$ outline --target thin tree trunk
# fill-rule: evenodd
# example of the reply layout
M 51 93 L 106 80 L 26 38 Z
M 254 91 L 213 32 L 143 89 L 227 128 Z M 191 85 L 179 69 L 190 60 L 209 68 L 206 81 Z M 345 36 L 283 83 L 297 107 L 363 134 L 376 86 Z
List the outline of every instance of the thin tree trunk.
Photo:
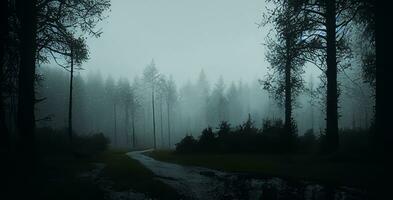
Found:
M 135 130 L 135 112 L 133 112 L 131 117 L 132 117 L 131 121 L 132 119 L 132 130 L 133 144 L 133 148 L 137 147 L 136 146 Z
M 339 146 L 338 125 L 338 99 L 337 76 L 337 72 L 336 49 L 336 1 L 326 0 L 326 18 L 327 40 L 327 69 L 326 73 L 327 79 L 327 104 L 326 111 L 327 115 L 326 120 L 326 134 L 328 145 L 329 151 L 332 152 L 337 150 Z
M 117 145 L 117 116 L 116 107 L 116 103 L 114 103 L 114 144 Z
M 170 105 L 171 104 L 167 103 L 167 120 L 168 136 L 168 145 L 170 149 L 171 147 L 171 137 L 170 122 Z
M 292 87 L 291 82 L 291 68 L 290 49 L 290 38 L 288 38 L 286 39 L 287 59 L 285 65 L 285 128 L 287 132 L 288 136 L 293 133 L 292 122 L 292 96 L 291 92 Z
M 286 133 L 283 139 L 284 139 L 285 147 L 288 150 L 292 150 L 292 137 L 294 133 L 294 128 L 292 122 L 292 93 L 291 76 L 291 65 L 290 58 L 287 58 L 287 60 L 285 68 L 285 125 Z
M 129 123 L 129 108 L 128 103 L 126 103 L 125 108 L 125 132 L 127 147 L 129 144 L 129 137 L 128 133 Z
M 314 134 L 314 112 L 313 105 L 311 105 L 311 128 Z
M 68 131 L 70 142 L 72 143 L 73 138 L 72 131 L 72 109 L 73 91 L 73 77 L 74 63 L 73 58 L 74 60 L 73 51 L 73 47 L 71 47 L 71 64 L 70 77 L 69 94 L 69 104 L 68 121 Z
M 154 95 L 154 85 L 152 88 L 152 108 L 153 124 L 153 129 L 154 145 L 154 149 L 156 149 L 157 148 L 156 143 L 156 134 L 155 119 L 155 110 Z
M 160 98 L 160 126 L 161 142 L 161 147 L 162 149 L 164 145 L 163 132 L 163 119 L 162 104 L 162 98 Z

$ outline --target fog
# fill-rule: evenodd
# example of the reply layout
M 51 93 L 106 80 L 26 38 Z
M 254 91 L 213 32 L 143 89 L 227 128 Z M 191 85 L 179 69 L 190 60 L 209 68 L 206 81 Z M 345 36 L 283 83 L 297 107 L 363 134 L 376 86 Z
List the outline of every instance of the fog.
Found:
M 262 127 L 264 121 L 270 119 L 276 120 L 284 118 L 284 107 L 264 89 L 259 80 L 265 79 L 270 65 L 265 56 L 267 51 L 266 38 L 271 31 L 271 26 L 260 26 L 267 4 L 263 1 L 179 1 L 136 1 L 114 0 L 105 20 L 98 24 L 103 33 L 99 38 L 88 38 L 89 54 L 90 59 L 81 66 L 83 70 L 76 71 L 74 102 L 76 110 L 74 116 L 76 130 L 81 133 L 102 132 L 111 138 L 113 145 L 115 138 L 124 142 L 120 145 L 127 145 L 131 140 L 131 131 L 135 133 L 140 146 L 153 146 L 154 128 L 158 142 L 165 148 L 171 143 L 171 147 L 186 135 L 200 136 L 202 130 L 209 126 L 217 129 L 221 121 L 228 121 L 234 127 L 240 125 L 250 117 L 256 127 Z M 361 81 L 362 75 L 358 56 L 350 59 L 352 66 L 339 75 L 341 86 L 339 128 L 368 128 L 372 119 L 372 91 L 369 85 Z M 40 66 L 39 70 L 46 78 L 41 84 L 37 95 L 48 98 L 40 106 L 38 117 L 44 118 L 49 116 L 50 121 L 39 122 L 39 126 L 49 126 L 60 128 L 67 127 L 68 73 L 54 64 Z M 318 94 L 312 98 L 307 92 L 301 93 L 295 100 L 293 112 L 299 135 L 303 135 L 307 130 L 312 129 L 318 134 L 323 134 L 325 127 L 324 86 L 320 80 L 321 70 L 309 63 L 305 64 L 303 76 L 305 88 L 314 90 Z M 145 73 L 147 69 L 153 65 L 161 79 L 165 82 L 173 81 L 173 97 L 168 108 L 168 96 L 161 82 L 155 82 L 155 113 L 153 127 L 152 104 L 150 94 L 151 86 Z M 124 95 L 127 91 L 120 92 L 122 87 L 128 87 L 135 101 L 132 105 L 125 105 Z M 131 129 L 131 118 L 135 118 Z M 351 43 L 359 41 L 355 37 Z M 168 123 L 168 117 L 173 120 Z
M 111 74 L 115 77 L 127 77 L 131 78 L 143 72 L 143 68 L 154 59 L 159 70 L 164 74 L 172 75 L 177 83 L 183 84 L 190 80 L 203 69 L 209 78 L 218 78 L 221 74 L 226 81 L 249 80 L 259 78 L 265 73 L 267 63 L 264 58 L 264 52 L 263 40 L 268 31 L 268 27 L 258 28 L 257 23 L 261 22 L 265 5 L 265 1 L 253 0 L 246 1 L 234 0 L 218 0 L 214 1 L 204 0 L 199 1 L 181 0 L 166 1 L 162 0 L 114 0 L 107 18 L 99 25 L 104 31 L 99 39 L 89 38 L 88 43 L 90 47 L 90 60 L 83 65 L 88 70 L 99 70 L 103 74 Z
M 316 1 L 268 0 L 6 0 L 0 2 L 0 151 L 5 195 L 17 199 L 268 199 L 384 199 L 389 195 L 393 137 L 390 125 L 392 95 L 387 86 L 391 83 L 392 18 L 388 2 L 369 0 L 320 0 Z

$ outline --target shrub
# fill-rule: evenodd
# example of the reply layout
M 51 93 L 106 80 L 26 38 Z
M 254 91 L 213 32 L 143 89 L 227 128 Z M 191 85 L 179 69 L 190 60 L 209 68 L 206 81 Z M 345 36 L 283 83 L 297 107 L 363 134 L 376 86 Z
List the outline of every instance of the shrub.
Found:
M 193 136 L 189 135 L 188 135 L 184 137 L 180 142 L 176 144 L 176 152 L 181 153 L 190 153 L 195 152 L 197 145 L 197 141 Z
M 36 137 L 37 146 L 38 150 L 41 155 L 64 155 L 72 153 L 76 156 L 80 157 L 83 156 L 83 157 L 92 156 L 106 149 L 110 141 L 105 137 L 103 133 L 92 133 L 88 135 L 79 135 L 73 132 L 73 141 L 71 145 L 71 143 L 66 130 L 56 129 L 48 127 L 38 128 L 36 132 L 37 132 Z
M 329 148 L 328 143 L 326 141 L 326 135 L 322 133 L 318 138 L 312 129 L 307 130 L 304 135 L 298 136 L 296 132 L 296 126 L 294 126 L 295 132 L 290 132 L 286 129 L 282 120 L 264 120 L 262 129 L 257 129 L 249 116 L 247 121 L 233 129 L 230 128 L 230 124 L 224 121 L 220 123 L 217 133 L 213 132 L 212 128 L 209 127 L 203 130 L 201 135 L 198 140 L 190 136 L 186 136 L 181 142 L 177 144 L 176 152 L 220 152 L 224 153 L 235 152 L 244 152 L 251 153 L 255 152 L 264 153 L 327 153 Z M 339 131 L 340 143 L 340 147 L 338 153 L 341 155 L 349 155 L 359 157 L 370 152 L 371 147 L 369 130 L 355 130 L 345 129 Z
M 98 153 L 107 149 L 109 142 L 109 140 L 102 134 L 104 133 L 91 133 L 93 134 L 83 136 L 79 136 L 75 138 L 73 146 L 74 147 L 73 149 L 74 155 L 81 157 L 88 157 Z
M 211 127 L 209 127 L 203 130 L 198 142 L 198 147 L 200 151 L 214 151 L 216 148 L 217 147 L 216 138 L 213 132 Z

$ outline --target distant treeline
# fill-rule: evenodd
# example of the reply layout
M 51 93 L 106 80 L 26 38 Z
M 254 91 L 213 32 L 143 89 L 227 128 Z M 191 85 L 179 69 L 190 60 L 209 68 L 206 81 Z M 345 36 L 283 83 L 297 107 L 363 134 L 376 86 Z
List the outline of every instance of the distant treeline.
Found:
M 296 134 L 288 135 L 282 120 L 264 120 L 263 128 L 256 128 L 250 117 L 249 119 L 239 126 L 233 127 L 227 122 L 223 121 L 215 131 L 210 127 L 205 128 L 199 137 L 195 138 L 191 135 L 185 136 L 176 146 L 176 153 L 266 153 L 297 153 L 318 154 L 328 152 L 328 148 L 325 134 L 315 133 L 313 129 L 309 129 L 305 134 L 300 136 Z M 370 131 L 362 129 L 342 129 L 340 132 L 341 144 L 339 152 L 350 154 L 363 154 L 371 151 Z

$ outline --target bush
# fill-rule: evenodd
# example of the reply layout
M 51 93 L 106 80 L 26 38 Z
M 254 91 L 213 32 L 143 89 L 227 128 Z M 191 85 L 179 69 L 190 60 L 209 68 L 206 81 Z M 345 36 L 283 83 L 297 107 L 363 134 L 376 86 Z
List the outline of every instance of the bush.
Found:
M 36 137 L 37 146 L 38 150 L 41 155 L 64 155 L 72 153 L 76 156 L 81 157 L 87 157 L 92 156 L 106 149 L 110 141 L 101 133 L 94 133 L 87 135 L 78 135 L 73 132 L 73 140 L 72 144 L 71 144 L 67 131 L 63 130 L 53 129 L 49 127 L 44 128 L 38 128 L 36 132 L 37 132 Z
M 202 152 L 239 153 L 316 153 L 328 153 L 329 147 L 326 141 L 326 135 L 322 133 L 318 138 L 312 129 L 307 130 L 304 135 L 299 136 L 294 132 L 287 131 L 282 120 L 264 120 L 262 130 L 255 127 L 253 122 L 250 117 L 247 121 L 231 130 L 230 123 L 223 121 L 219 126 L 218 132 L 214 133 L 210 127 L 203 130 L 198 141 L 191 136 L 187 136 L 176 146 L 176 152 Z M 370 135 L 368 130 L 360 130 L 344 129 L 339 131 L 340 147 L 338 152 L 340 155 L 361 157 L 359 156 L 369 154 L 371 151 Z M 294 129 L 296 132 L 296 125 Z
M 193 136 L 189 135 L 185 136 L 177 145 L 176 143 L 176 152 L 181 153 L 191 153 L 196 151 L 197 144 L 198 142 Z
M 198 147 L 200 151 L 205 151 L 209 152 L 214 151 L 217 147 L 216 142 L 216 138 L 213 132 L 211 127 L 209 127 L 203 130 L 198 142 Z
M 98 153 L 107 149 L 109 142 L 109 140 L 102 134 L 104 133 L 95 133 L 88 135 L 84 136 L 80 136 L 76 137 L 73 145 L 73 149 L 74 155 L 81 157 L 86 157 L 94 155 Z
M 308 129 L 303 136 L 298 137 L 297 146 L 298 152 L 303 153 L 308 153 L 315 152 L 317 147 L 317 139 L 314 133 L 314 130 L 312 129 Z

